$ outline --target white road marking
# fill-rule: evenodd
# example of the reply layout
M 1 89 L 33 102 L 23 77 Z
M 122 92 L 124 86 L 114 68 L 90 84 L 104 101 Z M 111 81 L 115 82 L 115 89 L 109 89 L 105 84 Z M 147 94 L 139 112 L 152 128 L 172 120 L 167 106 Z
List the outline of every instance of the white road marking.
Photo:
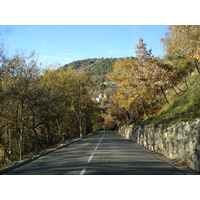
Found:
M 80 175 L 84 175 L 84 174 L 87 169 L 85 168 L 81 171 Z
M 95 148 L 94 151 L 96 151 L 102 140 L 105 134 L 104 134 Z
M 94 155 L 94 153 L 92 153 L 92 154 L 88 160 L 87 163 L 90 163 Z
M 94 151 L 96 151 L 98 147 L 98 145 L 97 145 Z
M 94 151 L 96 151 L 102 140 L 105 134 L 104 132 L 104 134 L 95 148 Z M 95 153 L 92 153 L 87 162 L 88 163 L 90 163 Z M 80 175 L 84 175 L 87 169 L 88 168 L 84 168 L 81 172 Z

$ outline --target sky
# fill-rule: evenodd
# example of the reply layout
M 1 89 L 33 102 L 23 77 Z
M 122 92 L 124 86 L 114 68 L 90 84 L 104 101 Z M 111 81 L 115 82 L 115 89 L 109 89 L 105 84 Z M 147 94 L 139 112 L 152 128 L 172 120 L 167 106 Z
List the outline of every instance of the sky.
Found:
M 165 37 L 168 27 L 167 25 L 0 25 L 0 37 L 5 43 L 10 56 L 17 50 L 23 51 L 27 54 L 34 50 L 39 56 L 39 61 L 46 63 L 55 63 L 57 62 L 63 65 L 67 64 L 73 61 L 91 58 L 111 58 L 135 56 L 135 47 L 138 43 L 138 39 L 142 37 L 147 45 L 147 49 L 152 49 L 152 53 L 156 56 L 164 56 L 163 47 L 160 39 Z

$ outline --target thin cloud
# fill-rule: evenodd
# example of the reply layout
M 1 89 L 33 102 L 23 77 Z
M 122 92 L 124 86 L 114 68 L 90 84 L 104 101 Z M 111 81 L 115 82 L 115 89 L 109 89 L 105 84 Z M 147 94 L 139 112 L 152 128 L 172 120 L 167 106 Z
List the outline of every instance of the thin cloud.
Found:
M 68 63 L 74 61 L 69 57 L 65 57 L 58 55 L 51 56 L 45 55 L 39 55 L 39 58 L 40 62 L 44 63 L 42 64 L 47 64 L 47 65 L 49 64 L 60 63 L 60 65 L 64 65 Z

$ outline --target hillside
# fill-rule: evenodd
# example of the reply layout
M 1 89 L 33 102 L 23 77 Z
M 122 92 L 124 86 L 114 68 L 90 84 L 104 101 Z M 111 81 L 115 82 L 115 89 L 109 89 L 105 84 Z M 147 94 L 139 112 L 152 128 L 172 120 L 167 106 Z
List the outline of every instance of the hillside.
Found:
M 109 87 L 109 81 L 106 75 L 113 71 L 114 65 L 116 60 L 121 59 L 123 60 L 125 58 L 89 58 L 91 59 L 87 59 L 75 61 L 65 65 L 61 68 L 66 69 L 70 66 L 78 72 L 76 73 L 84 73 L 90 77 L 95 83 L 97 85 L 97 89 L 100 90 L 104 91 L 105 89 Z M 106 85 L 105 83 L 106 81 Z
M 199 106 L 200 98 L 199 94 L 200 90 L 199 84 L 200 85 L 199 79 L 197 75 L 189 75 L 190 83 L 188 87 L 185 86 L 185 82 L 183 81 L 178 84 L 183 91 L 176 94 L 172 88 L 166 91 L 167 98 L 170 100 L 170 104 L 166 104 L 164 100 L 161 101 L 155 110 L 155 112 L 150 113 L 150 118 L 140 122 L 145 123 L 150 123 L 152 122 L 156 124 L 162 123 L 171 124 L 183 120 L 191 120 L 195 118 L 200 116 L 200 108 Z M 113 71 L 115 62 L 118 59 L 123 60 L 124 58 L 95 58 L 91 59 L 88 59 L 75 61 L 65 65 L 63 68 L 66 69 L 70 66 L 78 72 L 76 73 L 84 73 L 90 77 L 94 81 L 96 85 L 96 92 L 93 97 L 97 97 L 101 94 L 106 94 L 108 98 L 105 106 L 110 102 L 109 97 L 111 94 L 111 97 L 116 90 L 116 87 L 107 77 L 108 74 Z
M 190 83 L 187 88 L 184 83 L 179 83 L 179 85 L 183 91 L 177 95 L 172 93 L 167 96 L 171 99 L 171 100 L 170 104 L 166 104 L 160 109 L 161 110 L 149 119 L 145 121 L 146 123 L 163 124 L 170 125 L 180 121 L 192 121 L 196 118 L 200 117 L 200 87 L 200 80 L 198 76 L 199 75 L 189 75 Z

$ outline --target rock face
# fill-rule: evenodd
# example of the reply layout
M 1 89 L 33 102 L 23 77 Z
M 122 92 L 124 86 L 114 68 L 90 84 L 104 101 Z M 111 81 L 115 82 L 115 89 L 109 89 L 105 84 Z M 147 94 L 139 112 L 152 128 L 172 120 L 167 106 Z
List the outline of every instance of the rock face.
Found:
M 189 167 L 194 170 L 200 172 L 200 118 L 198 118 L 193 122 L 181 122 L 174 125 L 166 128 L 161 124 L 156 127 L 152 124 L 142 126 L 136 125 L 127 125 L 121 126 L 118 130 L 118 134 L 122 136 L 127 139 L 133 140 L 134 142 L 147 148 L 155 151 L 169 158 L 176 159 L 186 162 Z

